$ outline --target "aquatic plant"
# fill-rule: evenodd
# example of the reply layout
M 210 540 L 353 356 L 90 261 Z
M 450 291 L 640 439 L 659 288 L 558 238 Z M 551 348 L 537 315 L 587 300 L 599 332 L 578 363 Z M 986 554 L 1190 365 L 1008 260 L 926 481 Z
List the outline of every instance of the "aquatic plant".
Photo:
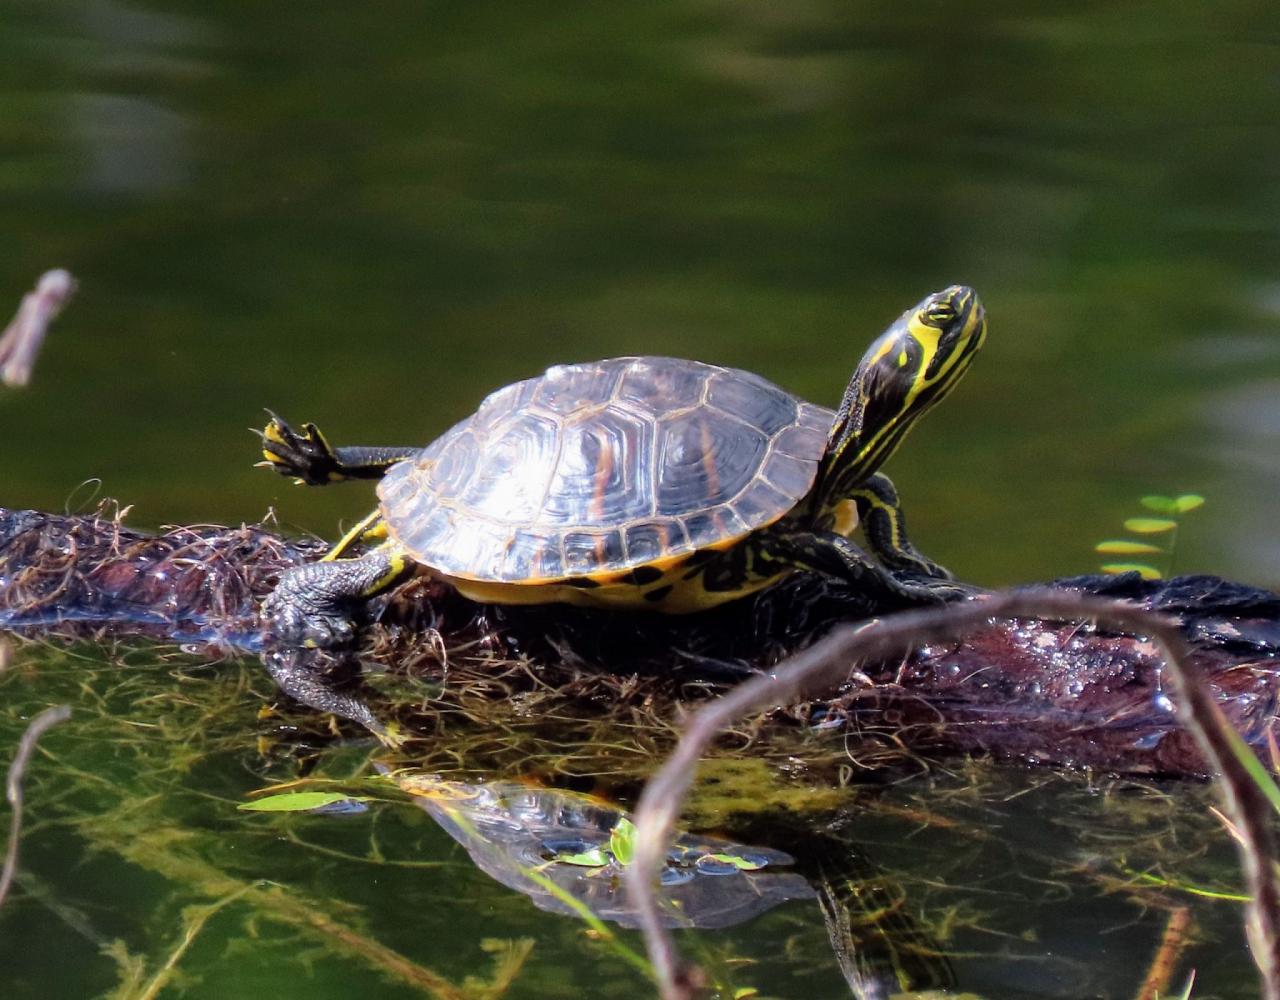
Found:
M 1095 546 L 1095 551 L 1105 555 L 1144 557 L 1144 561 L 1131 560 L 1103 564 L 1100 568 L 1105 573 L 1115 575 L 1135 571 L 1148 580 L 1159 580 L 1171 576 L 1181 516 L 1197 509 L 1205 503 L 1204 497 L 1196 494 L 1184 494 L 1176 497 L 1149 495 L 1141 498 L 1141 505 L 1158 516 L 1143 516 L 1127 518 L 1123 523 L 1125 530 L 1144 539 L 1159 540 L 1160 545 L 1150 540 L 1128 539 L 1114 539 L 1102 541 Z

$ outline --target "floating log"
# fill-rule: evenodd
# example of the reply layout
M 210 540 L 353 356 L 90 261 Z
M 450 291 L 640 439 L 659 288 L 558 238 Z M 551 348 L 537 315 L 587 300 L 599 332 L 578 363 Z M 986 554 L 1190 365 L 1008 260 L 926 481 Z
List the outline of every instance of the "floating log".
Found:
M 885 734 L 913 749 L 985 753 L 1043 763 L 1134 773 L 1201 774 L 1205 767 L 1169 705 L 1157 652 L 1145 638 L 1101 632 L 1087 622 L 998 621 L 960 642 L 922 647 L 899 662 L 851 664 L 851 682 L 825 699 L 775 713 L 780 721 Z M 540 690 L 564 682 L 581 698 L 585 675 L 598 704 L 620 703 L 636 692 L 635 675 L 659 679 L 642 687 L 644 698 L 687 699 L 778 663 L 837 624 L 875 614 L 859 596 L 820 580 L 798 576 L 758 596 L 699 615 L 680 618 L 583 611 L 561 607 L 509 608 L 475 605 L 423 575 L 374 603 L 360 658 L 397 670 L 410 663 L 419 672 L 446 661 L 536 669 Z M 318 557 L 327 547 L 318 540 L 288 540 L 267 526 L 178 526 L 153 534 L 126 527 L 115 509 L 105 505 L 94 514 L 71 516 L 0 509 L 0 628 L 19 634 L 98 640 L 148 636 L 213 656 L 264 652 L 258 606 L 285 569 Z M 1119 577 L 1089 576 L 1053 581 L 1052 588 L 1129 600 L 1177 619 L 1194 650 L 1194 660 L 1228 719 L 1255 745 L 1265 745 L 1275 732 L 1280 648 L 1280 595 L 1206 575 L 1145 582 L 1133 574 Z

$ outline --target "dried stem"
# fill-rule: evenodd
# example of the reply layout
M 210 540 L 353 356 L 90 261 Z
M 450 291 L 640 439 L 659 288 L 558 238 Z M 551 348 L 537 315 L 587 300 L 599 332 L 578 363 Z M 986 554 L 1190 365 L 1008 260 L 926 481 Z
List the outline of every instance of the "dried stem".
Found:
M 1264 1000 L 1280 1000 L 1280 878 L 1277 874 L 1275 842 L 1268 823 L 1272 813 L 1264 796 L 1234 755 L 1230 743 L 1232 733 L 1207 688 L 1190 671 L 1188 646 L 1172 619 L 1119 602 L 1055 592 L 999 593 L 961 605 L 903 613 L 857 626 L 843 626 L 766 674 L 753 678 L 691 716 L 679 745 L 645 787 L 636 811 L 637 835 L 634 862 L 627 870 L 628 886 L 664 1000 L 686 1000 L 694 995 L 699 971 L 681 964 L 670 937 L 662 925 L 655 891 L 658 872 L 699 760 L 716 736 L 744 715 L 785 704 L 820 686 L 830 687 L 849 678 L 855 662 L 898 656 L 923 643 L 948 640 L 1000 618 L 1090 619 L 1109 627 L 1150 637 L 1160 649 L 1175 691 L 1179 717 L 1195 738 L 1212 772 L 1227 815 L 1238 830 L 1241 861 L 1251 899 L 1248 921 L 1253 957 L 1262 975 Z
M 60 313 L 75 291 L 76 282 L 70 273 L 60 268 L 43 273 L 32 292 L 25 295 L 13 319 L 0 337 L 0 382 L 12 387 L 25 386 L 29 381 L 33 365 L 51 323 Z
M 9 838 L 3 868 L 0 872 L 0 906 L 4 902 L 16 870 L 19 840 L 21 829 L 23 797 L 21 783 L 30 757 L 40 736 L 51 727 L 68 719 L 71 713 L 70 706 L 63 705 L 46 709 L 31 720 L 19 743 L 18 749 L 8 771 L 6 790 L 7 797 L 12 809 Z
M 1193 924 L 1190 907 L 1180 906 L 1171 911 L 1158 949 L 1136 996 L 1136 1000 L 1155 1000 L 1168 995 L 1169 986 L 1190 938 Z

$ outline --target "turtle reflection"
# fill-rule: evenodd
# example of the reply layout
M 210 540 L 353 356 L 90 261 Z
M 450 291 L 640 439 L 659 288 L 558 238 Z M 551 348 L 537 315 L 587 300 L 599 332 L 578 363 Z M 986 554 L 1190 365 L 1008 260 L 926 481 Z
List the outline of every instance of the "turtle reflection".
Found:
M 955 985 L 954 973 L 938 946 L 907 914 L 900 889 L 846 841 L 803 825 L 771 831 L 804 849 L 801 859 L 775 849 L 682 832 L 673 841 L 660 879 L 664 918 L 668 927 L 714 929 L 741 924 L 789 900 L 817 900 L 837 962 L 853 996 L 863 1000 Z M 624 809 L 596 796 L 511 781 L 465 783 L 410 769 L 395 771 L 379 764 L 378 770 L 389 777 L 466 849 L 476 866 L 498 882 L 527 896 L 541 910 L 575 916 L 582 912 L 557 894 L 566 895 L 598 917 L 631 929 L 637 926 L 622 877 L 630 850 L 621 832 L 632 827 Z
M 622 809 L 591 795 L 504 781 L 471 784 L 410 771 L 396 771 L 388 775 L 453 838 L 464 847 L 477 867 L 499 882 L 527 896 L 541 910 L 575 916 L 579 911 L 547 888 L 548 881 L 601 918 L 629 928 L 637 926 L 622 877 L 626 859 L 615 832 L 630 825 Z M 661 878 L 665 920 L 669 927 L 722 928 L 744 922 L 790 899 L 812 898 L 816 894 L 804 876 L 784 869 L 795 863 L 789 855 L 774 849 L 739 844 L 724 839 L 683 834 L 674 842 Z

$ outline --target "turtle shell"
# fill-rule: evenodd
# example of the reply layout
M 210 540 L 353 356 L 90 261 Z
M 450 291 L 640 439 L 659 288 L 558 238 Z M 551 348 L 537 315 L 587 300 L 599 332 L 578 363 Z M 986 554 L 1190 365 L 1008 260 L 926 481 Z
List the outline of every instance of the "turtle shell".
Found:
M 542 376 L 512 384 L 489 395 L 477 410 L 415 456 L 392 467 L 377 488 L 389 534 L 417 561 L 452 577 L 504 583 L 541 583 L 578 576 L 610 577 L 641 566 L 666 562 L 704 548 L 722 548 L 786 515 L 812 488 L 833 419 L 832 411 L 799 399 L 756 374 L 688 360 L 644 356 L 553 367 Z

